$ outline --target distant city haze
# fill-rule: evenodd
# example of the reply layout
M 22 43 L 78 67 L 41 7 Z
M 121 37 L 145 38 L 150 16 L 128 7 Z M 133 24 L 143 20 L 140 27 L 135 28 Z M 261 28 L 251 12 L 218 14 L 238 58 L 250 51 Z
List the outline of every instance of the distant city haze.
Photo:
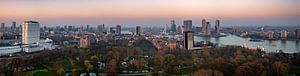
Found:
M 41 26 L 47 25 L 47 26 L 80 25 L 89 25 L 93 26 L 103 24 L 110 26 L 114 26 L 119 24 L 123 26 L 134 26 L 138 25 L 143 26 L 164 26 L 167 24 L 169 25 L 171 20 L 174 19 L 177 25 L 182 25 L 183 20 L 193 20 L 193 26 L 200 26 L 202 18 L 204 18 L 211 22 L 217 19 L 221 19 L 221 26 L 248 26 L 253 25 L 257 26 L 261 25 L 280 26 L 296 25 L 300 25 L 300 0 L 0 0 L 0 22 L 5 22 L 9 27 L 12 21 L 17 21 L 19 25 L 21 22 L 27 20 L 35 20 L 40 22 Z

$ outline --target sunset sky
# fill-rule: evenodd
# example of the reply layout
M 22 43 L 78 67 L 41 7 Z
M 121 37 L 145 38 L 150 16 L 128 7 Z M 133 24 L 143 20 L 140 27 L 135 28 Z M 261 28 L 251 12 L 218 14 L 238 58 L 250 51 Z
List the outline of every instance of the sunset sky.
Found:
M 133 26 L 137 25 L 150 26 L 150 25 L 161 26 L 169 24 L 171 19 L 175 19 L 177 25 L 182 25 L 182 20 L 189 19 L 193 20 L 195 26 L 199 26 L 201 19 L 205 18 L 211 21 L 219 18 L 224 26 L 239 25 L 300 25 L 300 0 L 0 0 L 0 22 L 6 22 L 9 26 L 12 21 L 16 21 L 19 23 L 25 20 L 35 20 L 39 22 L 44 25 L 56 26 L 61 25 L 92 25 L 92 26 L 100 24 L 115 25 L 119 24 L 127 26 Z

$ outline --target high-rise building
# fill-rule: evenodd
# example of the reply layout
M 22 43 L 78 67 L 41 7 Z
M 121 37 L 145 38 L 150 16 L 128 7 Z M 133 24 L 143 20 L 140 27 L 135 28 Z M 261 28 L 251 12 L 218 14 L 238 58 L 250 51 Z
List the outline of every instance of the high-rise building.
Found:
M 5 33 L 0 31 L 0 40 L 3 39 L 4 35 L 4 34 Z
M 288 32 L 287 34 L 287 30 L 282 30 L 280 33 L 280 37 L 283 39 L 287 38 Z
M 101 33 L 105 32 L 105 24 L 101 24 L 103 25 L 98 25 L 98 26 L 97 29 L 98 27 L 98 32 Z
M 12 23 L 11 29 L 14 31 L 16 30 L 16 22 L 14 20 Z
M 22 43 L 24 44 L 28 44 L 39 43 L 40 39 L 40 27 L 39 22 L 35 21 L 24 21 L 22 24 Z
M 184 31 L 184 41 L 183 39 L 184 43 L 183 41 L 184 47 L 185 49 L 189 50 L 193 48 L 194 46 L 194 32 L 192 31 Z
M 110 32 L 111 34 L 115 34 L 117 30 L 116 31 L 116 27 L 110 27 Z
M 215 29 L 216 35 L 220 35 L 220 20 L 216 20 L 215 23 Z
M 182 34 L 182 26 L 177 26 L 177 32 L 180 34 Z
M 81 25 L 79 28 L 79 32 L 82 33 L 83 33 L 84 29 L 84 26 Z
M 268 32 L 268 39 L 274 39 L 274 32 Z
M 203 18 L 202 23 L 201 32 L 204 33 L 206 33 L 206 20 L 204 19 Z
M 64 27 L 64 31 L 67 32 L 68 32 L 68 26 L 66 24 Z
M 6 30 L 5 27 L 5 23 L 1 23 L 0 31 L 4 32 Z
M 141 35 L 141 26 L 136 26 L 136 33 L 137 35 Z
M 295 33 L 295 37 L 298 39 L 300 39 L 300 29 L 296 29 Z
M 206 23 L 205 35 L 211 35 L 211 26 L 209 22 Z
M 80 48 L 88 48 L 90 45 L 90 40 L 88 36 L 89 35 L 85 35 L 81 37 L 80 40 Z
M 69 25 L 68 27 L 68 31 L 72 31 L 73 30 L 73 26 Z
M 192 20 L 184 20 L 184 31 L 191 31 L 192 25 Z
M 117 25 L 116 28 L 116 33 L 119 35 L 121 35 L 121 25 Z
M 98 25 L 97 27 L 98 33 L 102 33 L 102 25 Z
M 171 32 L 177 32 L 176 29 L 176 27 L 175 20 L 171 20 Z
M 90 25 L 87 25 L 86 31 L 88 31 L 89 33 L 90 29 Z

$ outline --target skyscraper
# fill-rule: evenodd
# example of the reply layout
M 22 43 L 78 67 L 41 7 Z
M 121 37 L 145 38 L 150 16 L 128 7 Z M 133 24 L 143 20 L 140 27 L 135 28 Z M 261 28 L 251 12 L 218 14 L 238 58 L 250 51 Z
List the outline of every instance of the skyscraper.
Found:
M 206 22 L 206 24 L 205 35 L 211 35 L 211 26 L 209 22 Z
M 177 32 L 180 34 L 182 34 L 182 26 L 177 26 Z
M 282 30 L 280 33 L 280 37 L 283 39 L 287 38 L 287 34 L 288 36 L 287 31 L 288 30 Z
M 81 25 L 79 28 L 79 32 L 82 33 L 83 33 L 84 29 L 85 28 Z
M 64 27 L 64 31 L 67 32 L 68 32 L 68 26 L 66 24 Z
M 16 22 L 14 20 L 12 23 L 11 30 L 16 31 Z
M 141 35 L 141 26 L 136 26 L 136 33 L 137 35 Z
M 298 39 L 300 39 L 300 29 L 296 29 L 295 33 L 295 37 Z
M 268 39 L 274 39 L 274 32 L 268 32 Z
M 5 23 L 1 23 L 0 31 L 4 32 L 5 30 Z
M 90 25 L 87 25 L 86 31 L 88 31 L 89 33 L 90 29 Z
M 103 25 L 98 25 L 98 26 L 97 29 L 98 27 L 98 32 L 101 33 L 105 32 L 105 24 L 101 24 Z
M 191 31 L 192 25 L 192 20 L 184 20 L 184 31 Z
M 175 20 L 171 20 L 171 32 L 175 32 L 173 33 L 177 32 L 176 29 L 176 27 Z
M 116 28 L 116 33 L 119 35 L 121 35 L 121 25 L 117 25 Z
M 25 44 L 29 44 L 38 43 L 40 40 L 40 27 L 39 22 L 35 21 L 24 21 L 22 24 L 22 43 Z
M 202 25 L 201 29 L 202 27 L 201 31 L 202 33 L 206 33 L 206 20 L 204 18 L 202 21 Z
M 185 49 L 189 50 L 193 48 L 194 46 L 194 32 L 192 31 L 184 31 L 184 41 L 183 39 L 184 43 L 183 41 L 184 47 Z
M 115 34 L 117 30 L 116 31 L 116 27 L 110 27 L 110 32 L 111 34 Z
M 220 20 L 216 20 L 215 23 L 215 29 L 216 35 L 220 35 Z

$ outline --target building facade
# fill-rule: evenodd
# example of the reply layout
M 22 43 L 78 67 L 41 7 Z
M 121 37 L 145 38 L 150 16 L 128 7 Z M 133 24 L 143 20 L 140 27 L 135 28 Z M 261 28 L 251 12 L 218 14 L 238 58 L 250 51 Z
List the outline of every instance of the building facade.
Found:
M 295 34 L 296 39 L 300 39 L 300 29 L 296 29 Z
M 117 25 L 116 28 L 116 33 L 119 35 L 121 35 L 121 25 Z
M 205 35 L 211 35 L 211 26 L 209 22 L 206 22 L 206 24 Z
M 136 26 L 136 33 L 137 35 L 141 35 L 141 26 Z
M 184 20 L 184 31 L 191 31 L 192 27 L 192 20 Z
M 193 49 L 194 45 L 194 32 L 192 31 L 184 31 L 184 38 L 183 42 L 184 48 L 188 50 Z
M 40 26 L 39 22 L 35 21 L 24 21 L 22 24 L 22 44 L 28 44 L 39 43 L 40 39 Z
M 288 33 L 287 30 L 282 30 L 280 33 L 280 38 L 284 39 L 287 38 Z
M 175 21 L 176 20 L 171 20 L 171 30 L 170 31 L 174 33 L 177 32 Z
M 80 48 L 88 48 L 90 45 L 90 40 L 88 36 L 89 35 L 85 35 L 81 37 L 80 40 Z
M 216 35 L 220 35 L 220 20 L 216 20 L 215 23 L 215 31 Z
M 206 32 L 206 20 L 204 19 L 203 18 L 202 23 L 201 32 L 204 33 Z

